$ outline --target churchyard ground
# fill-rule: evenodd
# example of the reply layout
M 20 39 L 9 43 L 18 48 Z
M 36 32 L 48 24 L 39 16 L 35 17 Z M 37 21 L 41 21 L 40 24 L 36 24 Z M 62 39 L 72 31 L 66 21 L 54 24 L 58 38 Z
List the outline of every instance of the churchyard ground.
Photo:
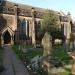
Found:
M 36 57 L 37 55 L 42 56 L 43 55 L 43 48 L 39 48 L 37 49 L 37 48 L 34 48 L 30 45 L 29 46 L 23 45 L 24 46 L 20 45 L 20 50 L 19 50 L 19 46 L 17 45 L 12 46 L 12 47 L 14 51 L 17 55 L 23 62 L 25 64 L 26 67 L 26 64 L 25 63 L 27 63 L 27 65 L 32 58 Z M 71 72 L 71 68 L 68 68 L 66 67 L 67 65 L 71 65 L 72 61 L 71 58 L 70 58 L 65 51 L 64 47 L 62 45 L 55 46 L 53 47 L 53 52 L 52 52 L 53 54 L 52 55 L 53 57 L 57 57 L 59 61 L 60 60 L 62 64 L 63 64 L 64 72 L 61 73 L 60 71 L 60 73 L 61 75 L 68 75 Z M 40 73 L 40 75 L 46 75 L 47 73 L 46 72 L 44 73 L 44 71 L 42 70 L 42 68 L 39 68 L 40 69 L 40 71 L 38 70 L 38 73 Z M 26 48 L 26 49 L 32 49 L 29 51 L 25 53 L 22 50 L 23 48 Z M 57 75 L 59 75 L 58 73 Z M 43 74 L 44 73 L 44 74 Z M 35 75 L 35 74 L 34 74 Z M 38 75 L 38 74 L 37 74 Z

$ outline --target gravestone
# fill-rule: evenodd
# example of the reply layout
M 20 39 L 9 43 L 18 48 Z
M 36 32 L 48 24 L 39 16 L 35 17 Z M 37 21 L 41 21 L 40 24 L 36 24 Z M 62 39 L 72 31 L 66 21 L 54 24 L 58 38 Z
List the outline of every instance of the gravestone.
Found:
M 38 68 L 39 56 L 37 56 L 31 59 L 32 67 L 36 68 L 37 69 Z
M 21 46 L 19 45 L 18 49 L 21 50 Z
M 51 44 L 52 37 L 48 34 L 50 33 L 46 32 L 42 40 L 43 50 L 44 48 L 43 57 L 43 66 L 47 66 L 43 68 L 45 69 L 46 68 L 48 72 L 48 75 L 50 75 L 51 65 L 49 61 L 50 61 L 52 48 L 52 42 Z
M 51 44 L 52 37 L 47 33 L 49 32 L 46 32 L 42 40 L 43 50 L 44 48 L 43 57 L 45 57 L 51 54 L 52 48 L 52 42 Z

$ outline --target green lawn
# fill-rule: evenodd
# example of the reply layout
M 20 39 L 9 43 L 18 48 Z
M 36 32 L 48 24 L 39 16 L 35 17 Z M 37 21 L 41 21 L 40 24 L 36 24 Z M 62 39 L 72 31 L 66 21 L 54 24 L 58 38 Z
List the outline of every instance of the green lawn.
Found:
M 54 48 L 53 53 L 54 56 L 59 57 L 57 58 L 63 62 L 67 62 L 66 63 L 71 60 L 71 59 L 67 53 L 66 52 L 63 46 L 58 46 Z
M 22 52 L 22 50 L 17 50 L 19 49 L 18 46 L 19 45 L 15 45 L 12 47 L 15 53 L 21 58 L 25 58 L 30 59 L 38 55 L 41 56 L 42 56 L 43 52 L 43 50 L 41 49 L 34 50 L 34 49 L 29 52 L 25 53 Z M 24 46 L 24 48 L 31 48 L 33 46 Z
M 43 55 L 43 49 L 39 49 L 35 50 L 34 49 L 31 51 L 27 53 L 23 53 L 21 49 L 20 51 L 18 45 L 15 45 L 12 47 L 15 52 L 18 56 L 22 56 L 21 57 L 30 59 L 38 55 L 41 56 Z M 71 58 L 70 58 L 64 49 L 64 47 L 62 46 L 57 46 L 53 48 L 53 54 L 52 52 L 53 56 L 58 57 L 58 59 L 62 61 L 62 62 L 66 62 L 67 64 L 68 60 L 69 62 Z M 21 44 L 20 49 L 25 48 L 32 48 L 32 46 L 28 46 L 24 45 L 22 46 Z
M 61 72 L 56 75 L 70 75 L 70 72 L 69 72 L 65 70 L 63 71 L 65 72 Z

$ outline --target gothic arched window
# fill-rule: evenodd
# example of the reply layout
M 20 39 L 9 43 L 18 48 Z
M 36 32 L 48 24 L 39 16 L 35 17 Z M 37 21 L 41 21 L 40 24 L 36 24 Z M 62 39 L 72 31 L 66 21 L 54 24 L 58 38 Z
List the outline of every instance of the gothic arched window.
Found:
M 25 34 L 26 32 L 26 22 L 24 18 L 21 23 L 20 30 L 21 28 L 21 33 Z
M 25 40 L 28 36 L 29 38 L 29 21 L 28 21 L 24 19 L 21 21 L 20 28 L 20 35 L 22 40 L 24 38 Z

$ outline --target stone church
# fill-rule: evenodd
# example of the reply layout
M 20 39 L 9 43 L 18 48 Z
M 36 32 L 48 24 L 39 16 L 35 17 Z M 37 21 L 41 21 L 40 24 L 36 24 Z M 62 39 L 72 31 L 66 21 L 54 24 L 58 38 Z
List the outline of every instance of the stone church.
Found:
M 39 8 L 37 7 L 33 7 L 28 5 L 18 4 L 7 1 L 3 0 L 5 1 L 0 2 L 0 43 L 1 45 L 6 44 L 11 44 L 13 45 L 15 43 L 30 43 L 35 44 L 37 39 L 38 40 L 40 39 L 38 39 L 39 37 L 39 31 L 42 21 L 41 23 L 42 19 L 41 17 L 46 10 L 46 9 Z M 59 15 L 59 20 L 60 26 L 59 26 L 63 32 L 64 35 L 68 38 L 69 38 L 71 32 L 71 28 L 72 20 L 70 16 L 70 14 L 66 15 L 62 12 L 57 12 L 58 17 Z

